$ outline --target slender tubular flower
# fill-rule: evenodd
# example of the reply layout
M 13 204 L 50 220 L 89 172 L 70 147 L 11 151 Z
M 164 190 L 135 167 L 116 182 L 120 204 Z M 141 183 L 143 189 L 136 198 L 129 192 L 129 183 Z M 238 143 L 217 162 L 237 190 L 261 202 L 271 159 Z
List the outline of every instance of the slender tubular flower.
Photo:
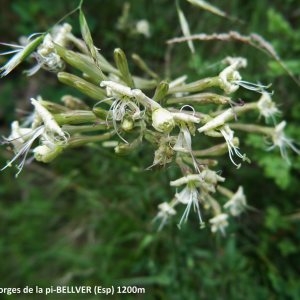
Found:
M 215 191 L 215 187 L 217 186 L 218 182 L 224 182 L 225 180 L 225 178 L 217 174 L 218 173 L 214 171 L 209 169 L 206 169 L 201 171 L 201 175 L 203 179 L 203 180 L 200 184 L 202 192 L 207 193 L 214 193 Z
M 229 94 L 235 92 L 239 87 L 240 86 L 236 83 L 241 80 L 241 76 L 237 70 L 238 62 L 235 63 L 227 67 L 219 74 L 219 77 L 220 87 L 226 92 L 224 93 Z
M 54 48 L 54 43 L 59 45 L 65 47 L 71 39 L 71 30 L 72 28 L 69 24 L 65 23 L 66 24 L 54 26 L 53 30 L 49 33 L 45 35 L 41 35 L 35 39 L 31 42 L 26 41 L 26 46 L 1 43 L 4 45 L 6 45 L 17 49 L 3 53 L 1 55 L 5 54 L 16 53 L 7 64 L 0 69 L 0 70 L 4 72 L 0 76 L 5 76 L 27 57 L 31 55 L 37 60 L 37 64 L 30 69 L 25 72 L 29 76 L 33 75 L 42 68 L 50 71 L 57 72 L 63 69 L 65 65 L 58 54 Z
M 5 142 L 3 142 L 9 144 L 11 143 L 14 147 L 15 156 L 0 170 L 2 171 L 8 167 L 10 167 L 17 159 L 22 158 L 20 163 L 17 166 L 18 171 L 15 176 L 17 177 L 20 173 L 25 165 L 27 156 L 34 142 L 45 132 L 45 126 L 40 126 L 34 129 L 26 128 L 20 128 L 17 131 L 17 125 L 14 121 L 12 124 L 12 134 L 8 138 L 4 138 Z
M 154 222 L 157 220 L 161 220 L 158 230 L 159 231 L 162 229 L 167 222 L 169 218 L 176 214 L 176 210 L 173 207 L 172 203 L 170 204 L 166 202 L 164 202 L 158 205 L 159 211 L 156 216 L 153 220 L 152 222 Z
M 15 54 L 4 66 L 0 68 L 0 77 L 3 77 L 7 75 L 14 69 L 23 61 L 36 50 L 36 49 L 42 42 L 44 38 L 44 35 L 40 35 L 40 36 L 36 38 L 24 46 L 23 46 L 8 44 L 3 43 L 3 45 L 6 45 L 15 48 L 15 50 L 10 51 L 2 53 L 2 55 L 13 53 L 15 53 Z
M 200 224 L 204 224 L 203 223 L 201 216 L 199 204 L 199 194 L 198 190 L 199 184 L 203 179 L 202 179 L 201 175 L 191 175 L 191 174 L 171 182 L 170 183 L 171 186 L 175 186 L 177 187 L 182 185 L 186 185 L 181 191 L 181 192 L 175 194 L 175 199 L 176 197 L 177 201 L 187 206 L 182 216 L 178 225 L 180 229 L 182 223 L 187 221 L 188 217 L 190 211 L 192 206 L 197 213 L 198 215 Z
M 228 220 L 227 222 L 228 216 L 228 215 L 224 213 L 221 213 L 217 215 L 209 220 L 209 221 L 211 225 L 211 230 L 214 234 L 215 233 L 219 231 L 220 231 L 223 236 L 225 235 L 225 230 L 228 225 Z
M 270 117 L 275 124 L 275 117 L 280 114 L 280 112 L 276 105 L 272 100 L 271 95 L 267 92 L 263 92 L 258 102 L 257 101 L 257 106 L 259 110 L 261 116 L 263 116 L 266 120 L 267 121 Z
M 61 138 L 66 142 L 67 138 L 66 134 L 60 127 L 54 119 L 53 115 L 44 107 L 40 104 L 40 101 L 38 101 L 33 98 L 31 98 L 31 102 L 35 109 L 36 114 L 41 118 L 43 122 L 47 132 L 52 134 L 53 136 L 57 136 Z
M 300 151 L 294 144 L 293 140 L 287 137 L 284 132 L 284 128 L 286 125 L 286 121 L 282 121 L 282 122 L 278 124 L 272 132 L 272 136 L 271 136 L 273 143 L 274 144 L 267 149 L 271 150 L 277 147 L 280 149 L 281 156 L 290 164 L 290 161 L 288 157 L 287 151 L 287 147 L 290 147 L 293 151 L 299 155 L 300 155 Z
M 242 159 L 243 161 L 247 160 L 246 156 L 240 153 L 237 146 L 234 145 L 234 133 L 230 128 L 228 125 L 224 125 L 220 130 L 220 131 L 224 138 L 227 144 L 228 151 L 231 162 L 238 168 L 239 168 L 241 164 L 237 164 L 233 159 L 233 155 L 235 155 Z
M 141 119 L 144 113 L 145 112 L 141 111 L 137 103 L 134 102 L 133 99 L 127 96 L 121 96 L 114 93 L 113 92 L 114 96 L 106 99 L 102 100 L 95 105 L 95 107 L 103 102 L 112 101 L 109 111 L 106 118 L 107 123 L 109 119 L 111 119 L 115 130 L 118 136 L 126 143 L 128 142 L 120 135 L 118 127 L 117 122 L 121 122 L 121 128 L 127 132 L 129 121 L 131 124 L 129 129 L 132 129 L 136 120 Z
M 199 128 L 198 129 L 199 133 L 204 132 L 216 129 L 217 128 L 224 125 L 225 123 L 233 118 L 234 118 L 235 114 L 233 109 L 231 108 L 230 108 L 219 114 L 219 115 L 212 119 L 207 122 L 206 124 Z
M 224 204 L 224 208 L 228 210 L 229 210 L 230 214 L 235 217 L 240 215 L 247 207 L 246 197 L 244 193 L 243 188 L 244 187 L 240 186 L 235 194 L 233 194 L 231 198 Z
M 64 61 L 61 58 L 56 52 L 52 38 L 50 34 L 47 34 L 44 39 L 43 44 L 39 47 L 37 51 L 34 55 L 38 63 L 38 64 L 31 69 L 27 71 L 27 75 L 30 76 L 34 75 L 40 68 L 43 68 L 49 71 L 56 72 L 58 72 L 64 69 L 65 65 Z
M 151 34 L 150 29 L 150 25 L 148 21 L 144 19 L 142 19 L 137 21 L 135 26 L 136 28 L 136 32 L 140 34 L 145 36 L 146 38 L 150 38 Z
M 187 114 L 187 113 L 180 112 L 178 113 L 172 113 L 174 119 L 177 125 L 179 126 L 180 130 L 175 145 L 173 146 L 173 150 L 178 152 L 189 153 L 192 158 L 194 167 L 197 172 L 200 173 L 196 160 L 194 157 L 192 150 L 192 139 L 191 134 L 195 135 L 195 127 L 194 123 L 199 123 L 200 119 L 199 118 L 192 115 Z
M 219 75 L 219 84 L 222 89 L 228 94 L 234 93 L 239 87 L 240 86 L 246 89 L 262 93 L 265 89 L 270 87 L 270 85 L 266 86 L 265 85 L 250 83 L 252 82 L 243 81 L 241 76 L 237 70 L 240 68 L 243 68 L 247 66 L 247 60 L 243 58 L 238 57 L 236 58 L 228 57 L 226 60 L 230 65 L 223 70 Z
M 35 109 L 34 118 L 31 118 L 32 125 L 31 128 L 23 128 L 19 126 L 18 122 L 12 122 L 12 133 L 8 138 L 4 138 L 5 143 L 13 144 L 15 156 L 6 166 L 1 169 L 1 171 L 9 166 L 20 157 L 22 158 L 21 162 L 17 166 L 18 171 L 16 176 L 18 176 L 26 162 L 26 158 L 32 147 L 35 141 L 40 140 L 41 145 L 36 147 L 33 151 L 38 161 L 48 162 L 56 157 L 60 153 L 67 143 L 68 138 L 68 134 L 64 132 L 56 122 L 51 114 L 39 101 L 32 98 L 31 102 Z
M 181 124 L 180 129 L 180 131 L 178 135 L 177 140 L 174 146 L 173 145 L 173 150 L 175 151 L 187 153 L 192 153 L 192 141 L 191 134 L 186 124 Z

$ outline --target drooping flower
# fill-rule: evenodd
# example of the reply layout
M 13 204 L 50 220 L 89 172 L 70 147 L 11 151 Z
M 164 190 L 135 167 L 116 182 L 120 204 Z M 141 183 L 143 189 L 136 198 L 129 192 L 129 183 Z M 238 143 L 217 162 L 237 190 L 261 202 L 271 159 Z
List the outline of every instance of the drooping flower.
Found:
M 4 138 L 4 143 L 12 145 L 15 155 L 1 170 L 1 171 L 12 165 L 17 159 L 21 158 L 21 162 L 17 166 L 18 171 L 16 176 L 18 176 L 27 160 L 27 156 L 31 151 L 35 154 L 35 158 L 40 161 L 48 162 L 56 157 L 63 149 L 67 143 L 68 139 L 68 134 L 63 131 L 54 119 L 52 115 L 39 101 L 32 98 L 31 102 L 35 109 L 34 115 L 30 119 L 32 123 L 32 127 L 20 127 L 18 122 L 13 122 L 11 135 L 7 138 Z M 32 147 L 36 140 L 41 144 L 32 149 Z
M 149 38 L 151 36 L 150 31 L 150 26 L 148 21 L 144 19 L 142 19 L 136 22 L 136 29 L 137 33 L 138 33 L 145 36 L 147 38 Z
M 231 162 L 238 168 L 240 167 L 240 164 L 237 164 L 233 159 L 233 155 L 235 155 L 242 159 L 243 161 L 247 159 L 244 153 L 244 155 L 243 155 L 240 153 L 238 148 L 234 143 L 234 133 L 230 128 L 228 125 L 224 125 L 220 130 L 220 131 L 224 138 L 227 144 L 228 151 Z
M 263 92 L 258 102 L 257 101 L 257 106 L 261 115 L 267 120 L 270 118 L 272 119 L 275 124 L 275 116 L 279 115 L 280 113 L 279 109 L 277 108 L 275 103 L 272 100 L 270 93 L 266 92 Z
M 219 84 L 222 89 L 228 94 L 235 92 L 240 86 L 246 89 L 254 91 L 261 93 L 267 88 L 270 86 L 260 85 L 262 84 L 256 84 L 242 80 L 242 78 L 239 72 L 238 71 L 239 68 L 243 68 L 247 66 L 247 60 L 243 58 L 239 57 L 228 57 L 225 61 L 229 63 L 229 66 L 224 69 L 219 75 Z
M 210 193 L 208 192 L 214 193 L 215 191 L 215 187 L 217 186 L 218 182 L 224 182 L 225 180 L 225 178 L 217 174 L 217 172 L 209 169 L 206 169 L 201 171 L 201 175 L 204 181 L 200 182 L 201 190 L 206 193 Z
M 174 119 L 180 130 L 175 143 L 173 147 L 173 150 L 178 152 L 189 153 L 192 159 L 195 170 L 199 173 L 200 173 L 200 171 L 196 160 L 192 152 L 192 139 L 191 135 L 194 135 L 196 130 L 194 123 L 199 123 L 200 119 L 199 118 L 189 114 L 181 112 L 177 113 L 172 113 Z
M 246 197 L 244 193 L 243 188 L 244 187 L 240 186 L 235 194 L 224 204 L 224 208 L 229 210 L 230 214 L 233 216 L 238 216 L 245 210 L 247 206 Z
M 209 220 L 209 221 L 211 225 L 211 231 L 214 233 L 220 231 L 222 235 L 225 235 L 225 230 L 228 225 L 228 220 L 227 222 L 228 216 L 228 215 L 224 213 L 221 213 L 217 215 Z
M 34 142 L 43 134 L 45 129 L 44 126 L 40 126 L 34 129 L 30 128 L 19 128 L 19 126 L 16 122 L 12 122 L 12 133 L 8 138 L 4 138 L 4 143 L 8 144 L 12 144 L 14 148 L 15 156 L 0 170 L 2 171 L 13 164 L 17 159 L 21 158 L 21 162 L 17 166 L 18 171 L 15 176 L 17 177 L 20 173 L 25 165 L 28 154 Z
M 281 155 L 289 164 L 290 162 L 287 153 L 287 147 L 290 147 L 293 151 L 299 155 L 300 155 L 300 151 L 294 144 L 293 140 L 287 137 L 284 132 L 284 128 L 286 125 L 286 121 L 283 121 L 277 125 L 274 129 L 271 137 L 272 139 L 273 145 L 267 149 L 271 150 L 277 147 L 280 149 Z
M 173 147 L 174 151 L 184 152 L 187 153 L 191 153 L 192 151 L 192 143 L 191 134 L 186 124 L 181 124 L 179 133 L 175 144 Z
M 200 224 L 204 224 L 203 223 L 201 216 L 199 204 L 199 193 L 198 191 L 199 183 L 203 180 L 200 174 L 194 175 L 195 174 L 191 174 L 186 176 L 170 182 L 170 185 L 178 187 L 178 186 L 185 185 L 185 186 L 180 192 L 175 194 L 175 199 L 176 197 L 177 201 L 187 206 L 182 216 L 178 225 L 180 227 L 182 223 L 187 221 L 188 216 L 192 206 L 195 212 L 196 211 L 198 215 Z
M 14 55 L 5 65 L 0 68 L 0 77 L 2 77 L 6 76 L 14 69 L 23 61 L 35 51 L 38 46 L 42 43 L 44 37 L 45 36 L 41 35 L 34 39 L 30 42 L 29 40 L 30 38 L 26 41 L 26 45 L 16 45 L 12 44 L 2 43 L 0 44 L 5 45 L 14 48 L 14 50 L 8 51 L 0 54 L 0 55 L 4 55 L 14 53 Z
M 156 216 L 153 220 L 153 222 L 157 220 L 161 220 L 161 222 L 159 226 L 158 231 L 160 231 L 167 222 L 169 218 L 176 214 L 176 212 L 172 205 L 166 202 L 164 202 L 158 205 L 159 211 Z
M 15 53 L 15 54 L 4 66 L 0 68 L 0 76 L 2 77 L 7 75 L 16 67 L 29 56 L 33 56 L 37 60 L 37 64 L 30 69 L 26 71 L 27 75 L 30 76 L 34 75 L 39 69 L 43 68 L 52 71 L 57 72 L 63 69 L 65 64 L 56 52 L 54 48 L 54 43 L 59 45 L 65 47 L 69 41 L 73 38 L 70 33 L 72 28 L 69 24 L 65 23 L 66 24 L 54 26 L 53 30 L 47 34 L 41 34 L 37 37 L 31 41 L 30 40 L 33 35 L 27 39 L 25 41 L 24 45 L 1 43 L 3 45 L 8 46 L 15 49 L 0 54 L 0 55 L 4 55 L 8 54 Z

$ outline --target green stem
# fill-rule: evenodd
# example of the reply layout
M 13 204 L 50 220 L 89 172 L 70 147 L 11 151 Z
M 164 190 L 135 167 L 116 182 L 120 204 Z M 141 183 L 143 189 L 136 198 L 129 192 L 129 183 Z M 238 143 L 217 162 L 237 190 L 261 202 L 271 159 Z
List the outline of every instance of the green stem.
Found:
M 271 127 L 267 127 L 256 125 L 250 124 L 232 123 L 228 125 L 230 126 L 230 128 L 239 130 L 252 133 L 256 133 L 268 135 L 273 135 L 274 130 L 275 129 Z
M 67 113 L 54 114 L 53 116 L 56 122 L 60 125 L 73 125 L 87 123 L 94 123 L 98 120 L 94 113 L 90 111 L 78 110 L 72 110 L 74 111 L 66 112 Z
M 70 138 L 68 142 L 68 146 L 74 148 L 74 147 L 78 147 L 89 143 L 95 142 L 99 142 L 104 141 L 112 137 L 115 133 L 115 131 L 112 131 L 101 135 L 89 136 L 79 136 Z
M 179 85 L 174 87 L 170 87 L 168 93 L 171 94 L 179 92 L 198 92 L 210 87 L 219 86 L 219 78 L 218 76 L 216 77 L 212 77 L 203 79 L 187 84 Z
M 202 104 L 210 104 L 210 103 L 219 105 L 223 105 L 228 104 L 232 101 L 230 97 L 222 96 L 217 94 L 211 93 L 198 93 L 200 94 L 195 94 L 187 96 L 179 97 L 173 97 L 168 99 L 167 102 L 169 104 L 183 104 L 187 103 L 189 104 L 193 103 Z

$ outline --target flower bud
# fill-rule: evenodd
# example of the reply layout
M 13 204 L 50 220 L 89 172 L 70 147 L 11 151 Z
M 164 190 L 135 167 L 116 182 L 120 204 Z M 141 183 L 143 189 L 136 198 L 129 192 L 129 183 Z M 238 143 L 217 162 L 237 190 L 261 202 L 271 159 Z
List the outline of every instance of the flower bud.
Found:
M 175 122 L 172 113 L 168 111 L 168 110 L 161 107 L 154 110 L 153 109 L 152 116 L 152 126 L 158 131 L 164 133 L 168 133 L 172 131 L 175 126 Z
M 88 75 L 92 82 L 97 84 L 101 81 L 105 79 L 105 75 L 102 72 L 88 56 L 74 52 L 75 51 L 65 49 L 65 48 L 60 46 L 56 44 L 54 44 L 55 49 L 58 55 L 68 64 Z
M 62 97 L 61 100 L 68 109 L 77 110 L 75 109 L 80 109 L 85 110 L 89 109 L 88 105 L 86 104 L 85 103 L 85 102 L 78 98 L 70 95 L 66 95 Z
M 72 74 L 64 72 L 59 72 L 57 75 L 59 81 L 74 88 L 78 90 L 82 93 L 96 100 L 103 100 L 106 96 L 104 90 L 93 84 L 83 79 L 82 78 Z
M 57 145 L 56 144 L 54 148 L 51 147 L 51 148 L 45 145 L 42 145 L 38 146 L 33 150 L 34 154 L 34 158 L 38 161 L 46 163 L 48 163 L 55 159 L 59 154 L 63 151 L 64 147 Z
M 130 118 L 126 117 L 128 118 L 124 118 L 122 122 L 121 127 L 125 132 L 128 132 L 132 130 L 134 126 L 134 121 Z
M 163 81 L 159 83 L 155 91 L 155 93 L 153 97 L 153 101 L 154 99 L 156 102 L 160 102 L 163 98 L 164 99 L 167 94 L 169 89 L 169 84 L 165 81 Z
M 114 50 L 114 59 L 118 69 L 122 75 L 122 79 L 125 81 L 128 86 L 132 88 L 134 87 L 134 83 L 128 67 L 128 64 L 126 56 L 122 49 L 118 48 Z

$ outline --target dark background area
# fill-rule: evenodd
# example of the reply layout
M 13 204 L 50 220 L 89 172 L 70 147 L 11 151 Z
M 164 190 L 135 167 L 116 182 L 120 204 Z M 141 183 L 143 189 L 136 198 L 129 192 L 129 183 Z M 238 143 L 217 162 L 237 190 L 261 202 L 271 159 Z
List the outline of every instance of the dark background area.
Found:
M 225 160 L 220 166 L 227 178 L 227 186 L 234 189 L 243 184 L 251 209 L 233 221 L 225 237 L 212 235 L 208 227 L 200 231 L 196 216 L 191 214 L 188 223 L 179 230 L 176 225 L 181 212 L 159 233 L 151 221 L 156 214 L 158 204 L 171 198 L 174 191 L 170 189 L 169 183 L 175 171 L 172 167 L 162 170 L 145 171 L 153 159 L 153 149 L 144 149 L 127 157 L 116 157 L 114 153 L 97 145 L 72 150 L 48 165 L 33 163 L 25 167 L 18 178 L 14 179 L 15 169 L 10 167 L 0 174 L 0 287 L 9 287 L 65 285 L 128 285 L 146 288 L 146 294 L 116 295 L 114 299 L 300 299 L 300 281 L 299 277 L 300 207 L 299 178 L 300 158 L 290 153 L 291 165 L 287 165 L 278 152 L 266 152 L 262 139 L 252 136 L 245 137 L 241 135 L 242 145 L 253 162 L 237 170 Z M 278 103 L 282 116 L 289 124 L 287 131 L 296 141 L 300 141 L 299 121 L 300 117 L 299 87 L 275 61 L 264 53 L 239 42 L 195 42 L 196 55 L 192 57 L 186 44 L 175 44 L 171 50 L 171 64 L 166 64 L 167 39 L 182 35 L 174 2 L 163 0 L 145 1 L 128 1 L 131 5 L 129 27 L 124 30 L 118 29 L 118 19 L 122 13 L 123 1 L 109 0 L 85 1 L 83 7 L 96 45 L 107 59 L 111 59 L 114 48 L 121 47 L 127 54 L 138 53 L 157 73 L 175 76 L 187 74 L 191 80 L 217 74 L 220 61 L 227 56 L 245 56 L 248 60 L 248 67 L 243 72 L 243 77 L 252 82 L 272 83 L 274 101 Z M 219 0 L 212 3 L 244 23 L 230 21 L 194 7 L 183 0 L 179 3 L 189 22 L 192 34 L 237 31 L 246 35 L 256 32 L 270 42 L 294 75 L 299 78 L 300 62 L 300 9 L 298 1 L 250 1 L 232 0 L 229 4 Z M 19 117 L 20 111 L 31 110 L 28 99 L 41 94 L 46 99 L 59 102 L 62 95 L 70 91 L 58 85 L 54 74 L 41 72 L 27 79 L 21 72 L 30 65 L 24 64 L 0 81 L 0 133 L 6 137 L 9 133 L 10 123 Z M 16 1 L 0 0 L 0 41 L 5 42 L 16 42 L 20 36 L 46 30 L 78 5 L 78 1 Z M 151 38 L 133 34 L 128 28 L 139 19 L 146 19 L 150 22 Z M 0 149 L 0 166 L 4 166 L 11 154 L 4 145 Z M 66 20 L 73 25 L 73 32 L 79 35 L 78 14 L 75 13 Z M 72 295 L 58 296 L 53 294 L 46 299 L 78 299 Z M 241 98 L 252 101 L 253 93 L 241 91 Z M 5 296 L 3 299 L 27 299 L 25 295 Z M 0 56 L 1 66 L 6 57 Z M 84 294 L 77 297 L 84 300 Z

